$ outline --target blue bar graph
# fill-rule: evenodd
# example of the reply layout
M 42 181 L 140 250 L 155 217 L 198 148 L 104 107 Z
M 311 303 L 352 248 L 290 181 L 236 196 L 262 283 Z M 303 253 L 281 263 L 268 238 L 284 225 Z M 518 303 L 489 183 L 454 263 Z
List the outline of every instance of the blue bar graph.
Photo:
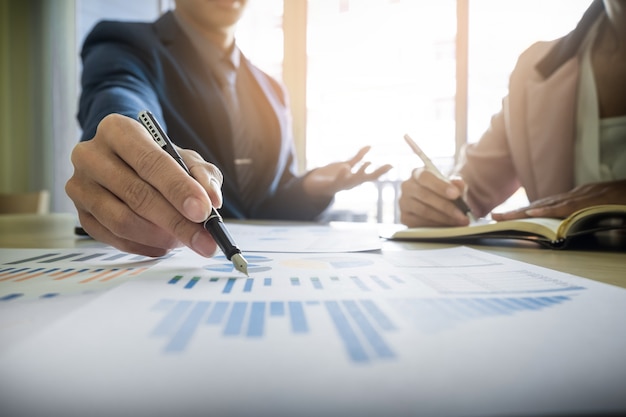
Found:
M 192 278 L 188 281 L 188 282 L 184 287 L 185 289 L 189 289 L 193 288 L 200 279 L 200 277 L 196 276 Z
M 223 335 L 228 336 L 236 336 L 240 334 L 242 328 L 247 306 L 247 302 L 234 302 L 230 314 L 223 331 Z
M 47 293 L 42 295 L 41 294 L 40 298 L 53 298 L 58 296 L 60 294 L 58 293 Z
M 372 274 L 371 279 L 383 289 L 389 290 L 390 288 L 391 290 L 391 286 L 385 282 L 379 277 L 375 275 L 373 275 Z
M 274 301 L 270 303 L 270 315 L 273 316 L 284 316 L 285 314 L 285 306 L 283 302 L 275 301 Z
M 338 285 L 346 286 L 353 285 L 358 289 L 365 292 L 386 290 L 390 290 L 406 284 L 405 282 L 394 276 L 383 276 L 373 275 L 368 277 L 352 276 L 332 276 L 328 277 L 310 276 L 292 276 L 288 278 L 288 284 L 292 287 L 306 287 L 318 290 L 328 290 L 333 291 L 333 286 Z M 197 286 L 198 282 L 202 280 L 207 280 L 211 283 L 224 282 L 221 293 L 226 294 L 253 293 L 264 287 L 271 287 L 276 282 L 273 278 L 267 277 L 263 278 L 257 277 L 245 278 L 237 276 L 223 277 L 214 276 L 210 277 L 197 276 L 188 278 L 184 275 L 175 275 L 167 280 L 167 283 L 173 285 L 185 282 L 184 289 L 191 289 Z M 206 289 L 203 285 L 201 288 Z
M 360 277 L 356 276 L 350 276 L 351 280 L 355 283 L 358 288 L 364 291 L 370 291 L 369 287 L 363 283 L 363 282 Z
M 7 301 L 18 298 L 23 296 L 23 294 L 19 293 L 13 293 L 0 297 L 0 302 L 3 301 Z
M 338 302 L 334 301 L 326 301 L 325 305 L 344 344 L 352 361 L 360 363 L 369 361 L 369 357 L 362 345 L 357 335 L 352 328 L 345 315 L 341 310 Z
M 163 319 L 151 333 L 155 336 L 165 336 L 170 335 L 176 330 L 176 326 L 178 326 L 184 315 L 192 305 L 192 301 L 183 300 L 176 303 L 172 309 L 167 313 Z
M 94 253 L 92 254 L 86 255 L 84 256 L 73 260 L 73 262 L 83 262 L 100 257 L 105 255 L 105 253 Z
M 405 283 L 405 281 L 398 277 L 394 275 L 391 275 L 390 278 L 394 281 L 398 283 L 402 283 L 401 284 Z
M 205 301 L 200 301 L 194 305 L 189 314 L 182 323 L 168 343 L 165 348 L 165 352 L 182 352 L 186 347 L 201 321 L 205 313 L 209 308 L 211 302 Z
M 377 324 L 382 330 L 389 331 L 396 330 L 396 328 L 393 324 L 383 312 L 379 308 L 373 301 L 369 300 L 361 300 L 360 303 L 370 316 Z
M 115 254 L 103 259 L 103 260 L 108 261 L 118 260 L 119 259 L 127 256 L 129 254 L 125 253 L 120 253 L 122 252 Z
M 215 303 L 215 306 L 209 315 L 207 319 L 206 323 L 210 325 L 218 325 L 222 322 L 228 308 L 229 304 L 230 303 L 221 301 Z
M 537 297 L 450 298 L 430 299 L 413 299 L 399 300 L 392 305 L 420 329 L 427 332 L 440 332 L 468 321 L 510 316 L 530 311 L 535 311 L 548 308 L 552 308 L 573 298 L 566 296 L 541 296 Z
M 265 312 L 266 302 L 252 302 L 250 318 L 246 335 L 248 337 L 259 338 L 263 336 L 265 324 Z
M 229 293 L 231 292 L 236 281 L 236 278 L 229 278 L 222 292 L 225 293 Z
M 308 325 L 306 320 L 302 303 L 298 302 L 290 301 L 288 305 L 289 314 L 291 319 L 291 328 L 294 333 L 304 333 L 308 332 Z
M 395 356 L 392 350 L 385 342 L 378 331 L 371 324 L 368 318 L 363 313 L 355 301 L 343 301 L 343 304 L 349 314 L 356 323 L 367 341 L 373 349 L 376 355 L 381 358 L 392 358 Z
M 152 331 L 150 336 L 166 339 L 163 353 L 172 354 L 184 352 L 192 341 L 194 334 L 207 326 L 217 326 L 222 336 L 228 338 L 259 339 L 271 336 L 271 325 L 277 320 L 288 320 L 290 332 L 295 336 L 305 337 L 314 331 L 307 318 L 307 311 L 327 312 L 330 319 L 345 350 L 346 358 L 352 362 L 360 364 L 378 360 L 389 360 L 397 357 L 383 334 L 397 330 L 386 314 L 371 300 L 346 300 L 321 302 L 317 300 L 299 301 L 233 301 L 198 301 L 161 299 L 149 310 L 164 315 Z
M 78 256 L 83 255 L 80 253 L 69 253 L 71 254 L 66 254 L 64 255 L 38 261 L 41 263 L 51 263 L 72 258 Z
M 50 253 L 46 254 L 40 255 L 33 257 L 5 263 L 10 265 L 14 264 L 27 263 L 27 262 L 38 261 L 52 256 L 56 256 L 59 254 L 57 253 Z
M 178 281 L 184 276 L 180 275 L 177 275 L 173 277 L 168 281 L 168 284 L 174 284 L 178 283 Z
M 21 268 L 19 269 L 15 269 L 9 272 L 8 271 L 8 275 L 13 275 L 30 269 L 28 268 Z

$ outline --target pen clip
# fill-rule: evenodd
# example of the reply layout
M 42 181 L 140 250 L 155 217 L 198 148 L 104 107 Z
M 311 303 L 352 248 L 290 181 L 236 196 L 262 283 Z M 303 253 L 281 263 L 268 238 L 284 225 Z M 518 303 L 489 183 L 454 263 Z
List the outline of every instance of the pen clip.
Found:
M 160 126 L 149 110 L 142 110 L 138 115 L 139 119 L 144 126 L 148 131 L 157 144 L 162 148 L 170 146 L 163 131 Z

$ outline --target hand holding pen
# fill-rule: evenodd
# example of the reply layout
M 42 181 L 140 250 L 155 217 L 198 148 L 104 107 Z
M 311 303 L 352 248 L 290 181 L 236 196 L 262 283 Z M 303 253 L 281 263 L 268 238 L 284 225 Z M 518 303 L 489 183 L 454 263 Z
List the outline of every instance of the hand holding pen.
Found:
M 74 166 L 74 173 L 66 185 L 66 192 L 75 204 L 81 225 L 91 237 L 123 251 L 153 257 L 162 256 L 172 249 L 184 245 L 203 256 L 209 257 L 214 255 L 218 248 L 216 242 L 204 228 L 202 222 L 207 219 L 212 207 L 221 207 L 221 173 L 215 166 L 205 161 L 195 151 L 181 150 L 196 179 L 190 178 L 170 156 L 155 146 L 155 142 L 142 125 L 131 118 L 117 114 L 110 114 L 101 121 L 93 139 L 79 143 L 74 147 L 71 160 Z
M 247 267 L 248 265 L 246 260 L 230 235 L 225 226 L 219 213 L 212 207 L 209 214 L 203 222 L 203 227 L 210 233 L 224 254 L 237 270 L 248 275 Z M 144 110 L 139 113 L 138 118 L 161 149 L 171 156 L 188 175 L 193 176 L 182 158 L 169 138 L 151 112 Z
M 462 179 L 449 179 L 444 176 L 421 149 L 409 136 L 405 134 L 404 138 L 414 152 L 424 163 L 424 168 L 414 170 L 412 177 L 402 183 L 402 190 L 399 205 L 402 223 L 410 227 L 435 226 L 461 226 L 466 225 L 475 220 L 469 207 L 463 199 L 462 195 L 465 185 Z

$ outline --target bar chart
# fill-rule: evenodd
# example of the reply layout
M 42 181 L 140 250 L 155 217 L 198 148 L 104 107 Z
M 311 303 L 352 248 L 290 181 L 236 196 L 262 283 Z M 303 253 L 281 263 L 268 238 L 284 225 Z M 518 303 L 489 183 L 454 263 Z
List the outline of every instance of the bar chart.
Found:
M 381 300 L 368 298 L 340 299 L 257 301 L 196 300 L 167 298 L 159 300 L 152 308 L 152 312 L 160 314 L 161 318 L 149 334 L 152 338 L 163 340 L 162 354 L 182 354 L 188 349 L 196 333 L 216 329 L 215 338 L 236 338 L 242 341 L 263 340 L 272 341 L 272 326 L 279 327 L 278 321 L 288 322 L 291 337 L 306 336 L 316 337 L 315 332 L 332 326 L 338 343 L 342 346 L 346 359 L 355 364 L 363 364 L 396 359 L 397 355 L 389 336 L 396 332 L 418 331 L 423 334 L 434 334 L 444 332 L 473 321 L 501 318 L 553 308 L 571 301 L 572 297 L 558 296 L 479 298 L 413 298 Z
M 585 288 L 579 285 L 573 285 L 569 282 L 557 279 L 542 273 L 525 269 L 512 269 L 504 273 L 500 271 L 490 272 L 483 272 L 479 274 L 459 272 L 451 273 L 410 273 L 412 278 L 442 294 L 477 294 L 490 294 L 543 293 L 584 290 Z
M 74 250 L 52 251 L 40 250 L 22 251 L 13 256 L 6 256 L 0 263 L 0 302 L 35 299 L 47 299 L 69 294 L 85 293 L 109 289 L 142 274 L 156 263 L 173 255 L 173 253 L 157 260 L 147 257 L 116 251 L 118 250 Z
M 9 267 L 0 269 L 0 302 L 24 298 L 32 298 L 35 289 L 35 297 L 44 298 L 52 298 L 70 292 L 88 292 L 100 288 L 106 288 L 136 276 L 146 271 L 147 267 L 111 268 L 58 268 Z
M 396 299 L 389 304 L 411 323 L 414 328 L 428 334 L 443 332 L 469 322 L 488 318 L 505 317 L 527 312 L 536 312 L 554 307 L 572 301 L 572 297 L 561 295 L 553 296 L 527 296 L 523 297 L 447 298 Z
M 245 278 L 239 275 L 225 276 L 198 275 L 192 274 L 176 274 L 166 280 L 167 285 L 183 290 L 193 290 L 199 293 L 208 294 L 214 293 L 229 294 L 255 293 L 263 290 L 270 291 L 277 289 L 282 290 L 291 290 L 293 294 L 304 294 L 310 291 L 327 292 L 343 291 L 364 292 L 364 293 L 408 289 L 407 280 L 396 275 L 366 274 L 353 275 L 349 274 L 320 274 L 316 275 L 304 274 L 285 276 L 277 278 L 270 275 Z M 220 272 L 232 272 L 231 268 Z
M 254 340 L 271 337 L 271 326 L 278 320 L 287 320 L 291 335 L 312 335 L 317 328 L 327 325 L 309 319 L 307 314 L 324 312 L 332 324 L 350 362 L 362 364 L 383 360 L 394 360 L 396 356 L 385 335 L 398 329 L 374 301 L 366 299 L 287 301 L 201 301 L 160 299 L 151 310 L 164 315 L 151 332 L 151 337 L 165 340 L 162 352 L 166 354 L 182 353 L 187 349 L 195 333 L 203 328 L 218 328 L 221 337 Z
M 154 259 L 145 256 L 115 251 L 78 251 L 74 252 L 61 251 L 57 252 L 46 252 L 25 258 L 19 257 L 18 258 L 2 262 L 3 265 L 16 265 L 33 263 L 42 264 L 53 264 L 63 262 L 79 263 L 90 262 L 113 262 L 118 263 L 123 261 L 130 262 L 144 261 Z M 159 259 L 162 260 L 172 256 L 173 252 Z

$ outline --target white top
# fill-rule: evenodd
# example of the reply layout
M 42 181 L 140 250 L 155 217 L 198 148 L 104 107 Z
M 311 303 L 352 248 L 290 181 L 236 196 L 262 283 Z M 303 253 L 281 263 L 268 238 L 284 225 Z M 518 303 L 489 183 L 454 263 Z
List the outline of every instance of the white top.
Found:
M 626 116 L 600 119 L 597 93 L 591 60 L 591 48 L 598 32 L 601 16 L 591 29 L 581 47 L 581 67 L 578 91 L 577 124 L 575 150 L 575 184 L 579 185 L 592 182 L 607 181 L 626 178 Z

